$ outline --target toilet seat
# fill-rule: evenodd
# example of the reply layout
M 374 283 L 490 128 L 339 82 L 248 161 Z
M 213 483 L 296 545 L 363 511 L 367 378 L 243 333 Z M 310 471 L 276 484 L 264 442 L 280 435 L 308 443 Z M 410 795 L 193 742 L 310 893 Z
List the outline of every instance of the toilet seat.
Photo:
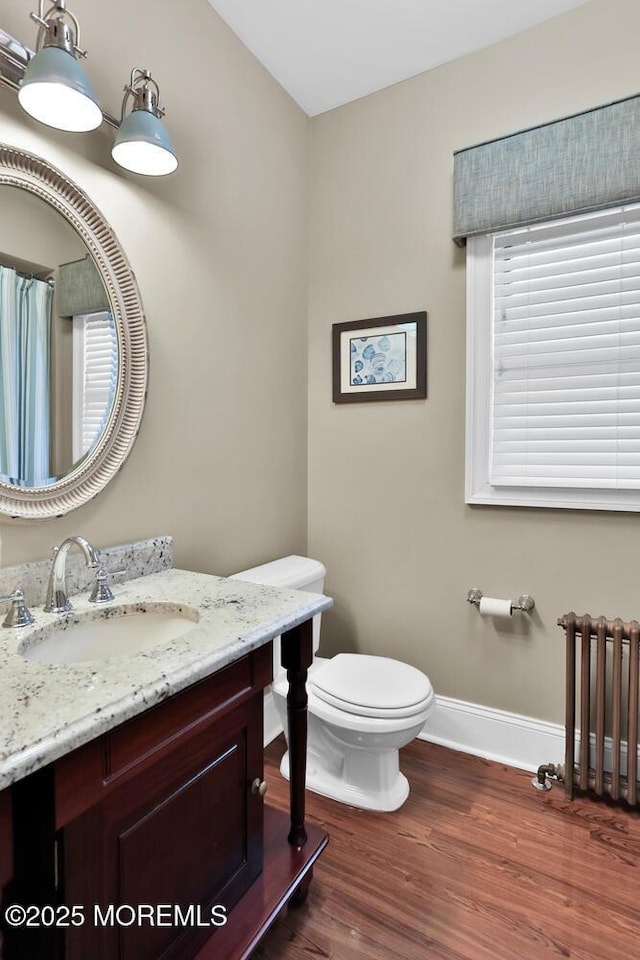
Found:
M 346 713 L 366 717 L 390 720 L 413 717 L 423 712 L 430 704 L 433 698 L 433 690 L 428 679 L 422 672 L 407 664 L 390 658 L 358 654 L 339 654 L 309 675 L 309 689 L 319 700 Z
M 311 688 L 315 698 L 327 704 L 344 713 L 353 715 L 380 719 L 411 718 L 422 712 L 429 703 L 429 697 L 409 708 L 395 708 L 366 707 L 342 700 L 316 688 Z
M 417 713 L 409 715 L 390 717 L 368 716 L 347 711 L 333 705 L 319 698 L 312 689 L 308 691 L 308 708 L 309 714 L 313 715 L 327 724 L 343 730 L 355 731 L 362 734 L 384 734 L 390 732 L 398 733 L 406 729 L 421 728 L 429 715 L 435 702 L 435 696 L 421 705 L 421 710 Z
M 431 690 L 431 696 L 424 701 L 417 712 L 411 714 L 375 716 L 360 714 L 346 710 L 319 697 L 314 686 L 315 673 L 320 671 L 328 661 L 320 660 L 320 664 L 314 663 L 309 670 L 307 691 L 309 713 L 334 726 L 366 734 L 378 734 L 390 731 L 398 732 L 422 725 L 426 720 L 435 704 L 435 693 Z M 273 690 L 285 701 L 288 693 L 288 681 L 285 674 L 273 682 Z

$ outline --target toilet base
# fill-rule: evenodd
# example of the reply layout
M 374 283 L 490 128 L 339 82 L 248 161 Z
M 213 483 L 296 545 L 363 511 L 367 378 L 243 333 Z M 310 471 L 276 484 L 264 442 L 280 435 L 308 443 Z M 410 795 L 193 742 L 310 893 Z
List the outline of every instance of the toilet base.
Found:
M 398 770 L 391 783 L 383 788 L 364 789 L 346 781 L 343 777 L 332 774 L 329 770 L 321 769 L 315 764 L 312 756 L 308 754 L 306 780 L 306 787 L 311 791 L 357 808 L 387 812 L 395 811 L 403 805 L 409 794 L 410 790 L 407 778 Z M 287 750 L 281 760 L 280 771 L 284 778 L 289 779 L 289 754 Z

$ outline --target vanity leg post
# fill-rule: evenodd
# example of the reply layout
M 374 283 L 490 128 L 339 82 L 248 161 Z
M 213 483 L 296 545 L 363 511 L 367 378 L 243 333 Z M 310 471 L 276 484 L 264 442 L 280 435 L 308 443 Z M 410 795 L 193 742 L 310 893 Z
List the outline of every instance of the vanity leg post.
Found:
M 281 638 L 281 656 L 282 666 L 286 669 L 289 686 L 287 698 L 288 738 L 290 781 L 290 809 L 291 827 L 287 841 L 293 846 L 300 848 L 306 843 L 307 837 L 305 826 L 305 792 L 307 748 L 307 693 L 306 688 L 307 672 L 312 660 L 312 620 L 308 620 L 299 626 L 283 634 Z

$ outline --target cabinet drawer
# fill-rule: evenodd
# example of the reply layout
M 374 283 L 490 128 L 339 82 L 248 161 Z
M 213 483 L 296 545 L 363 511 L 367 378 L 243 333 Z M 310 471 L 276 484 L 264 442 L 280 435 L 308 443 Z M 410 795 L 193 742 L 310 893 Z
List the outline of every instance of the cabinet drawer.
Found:
M 252 690 L 252 671 L 248 656 L 168 700 L 156 705 L 142 715 L 123 724 L 104 737 L 104 780 L 108 782 L 133 766 L 141 763 L 163 749 L 172 748 L 178 740 L 187 738 L 195 733 L 199 727 L 218 716 Z
M 272 671 L 272 647 L 269 643 L 211 676 L 162 702 L 61 759 L 55 765 L 56 826 L 60 828 L 109 794 L 112 789 L 174 750 L 187 744 L 196 736 L 262 689 L 270 682 Z

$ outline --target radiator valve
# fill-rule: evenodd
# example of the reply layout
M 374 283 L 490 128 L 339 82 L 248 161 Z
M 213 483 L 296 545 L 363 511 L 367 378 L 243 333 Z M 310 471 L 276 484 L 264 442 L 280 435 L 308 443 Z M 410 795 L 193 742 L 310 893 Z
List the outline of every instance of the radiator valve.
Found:
M 562 768 L 560 764 L 548 763 L 539 766 L 535 777 L 531 780 L 533 787 L 539 791 L 546 791 L 551 790 L 552 786 L 551 779 L 559 780 L 562 779 Z

